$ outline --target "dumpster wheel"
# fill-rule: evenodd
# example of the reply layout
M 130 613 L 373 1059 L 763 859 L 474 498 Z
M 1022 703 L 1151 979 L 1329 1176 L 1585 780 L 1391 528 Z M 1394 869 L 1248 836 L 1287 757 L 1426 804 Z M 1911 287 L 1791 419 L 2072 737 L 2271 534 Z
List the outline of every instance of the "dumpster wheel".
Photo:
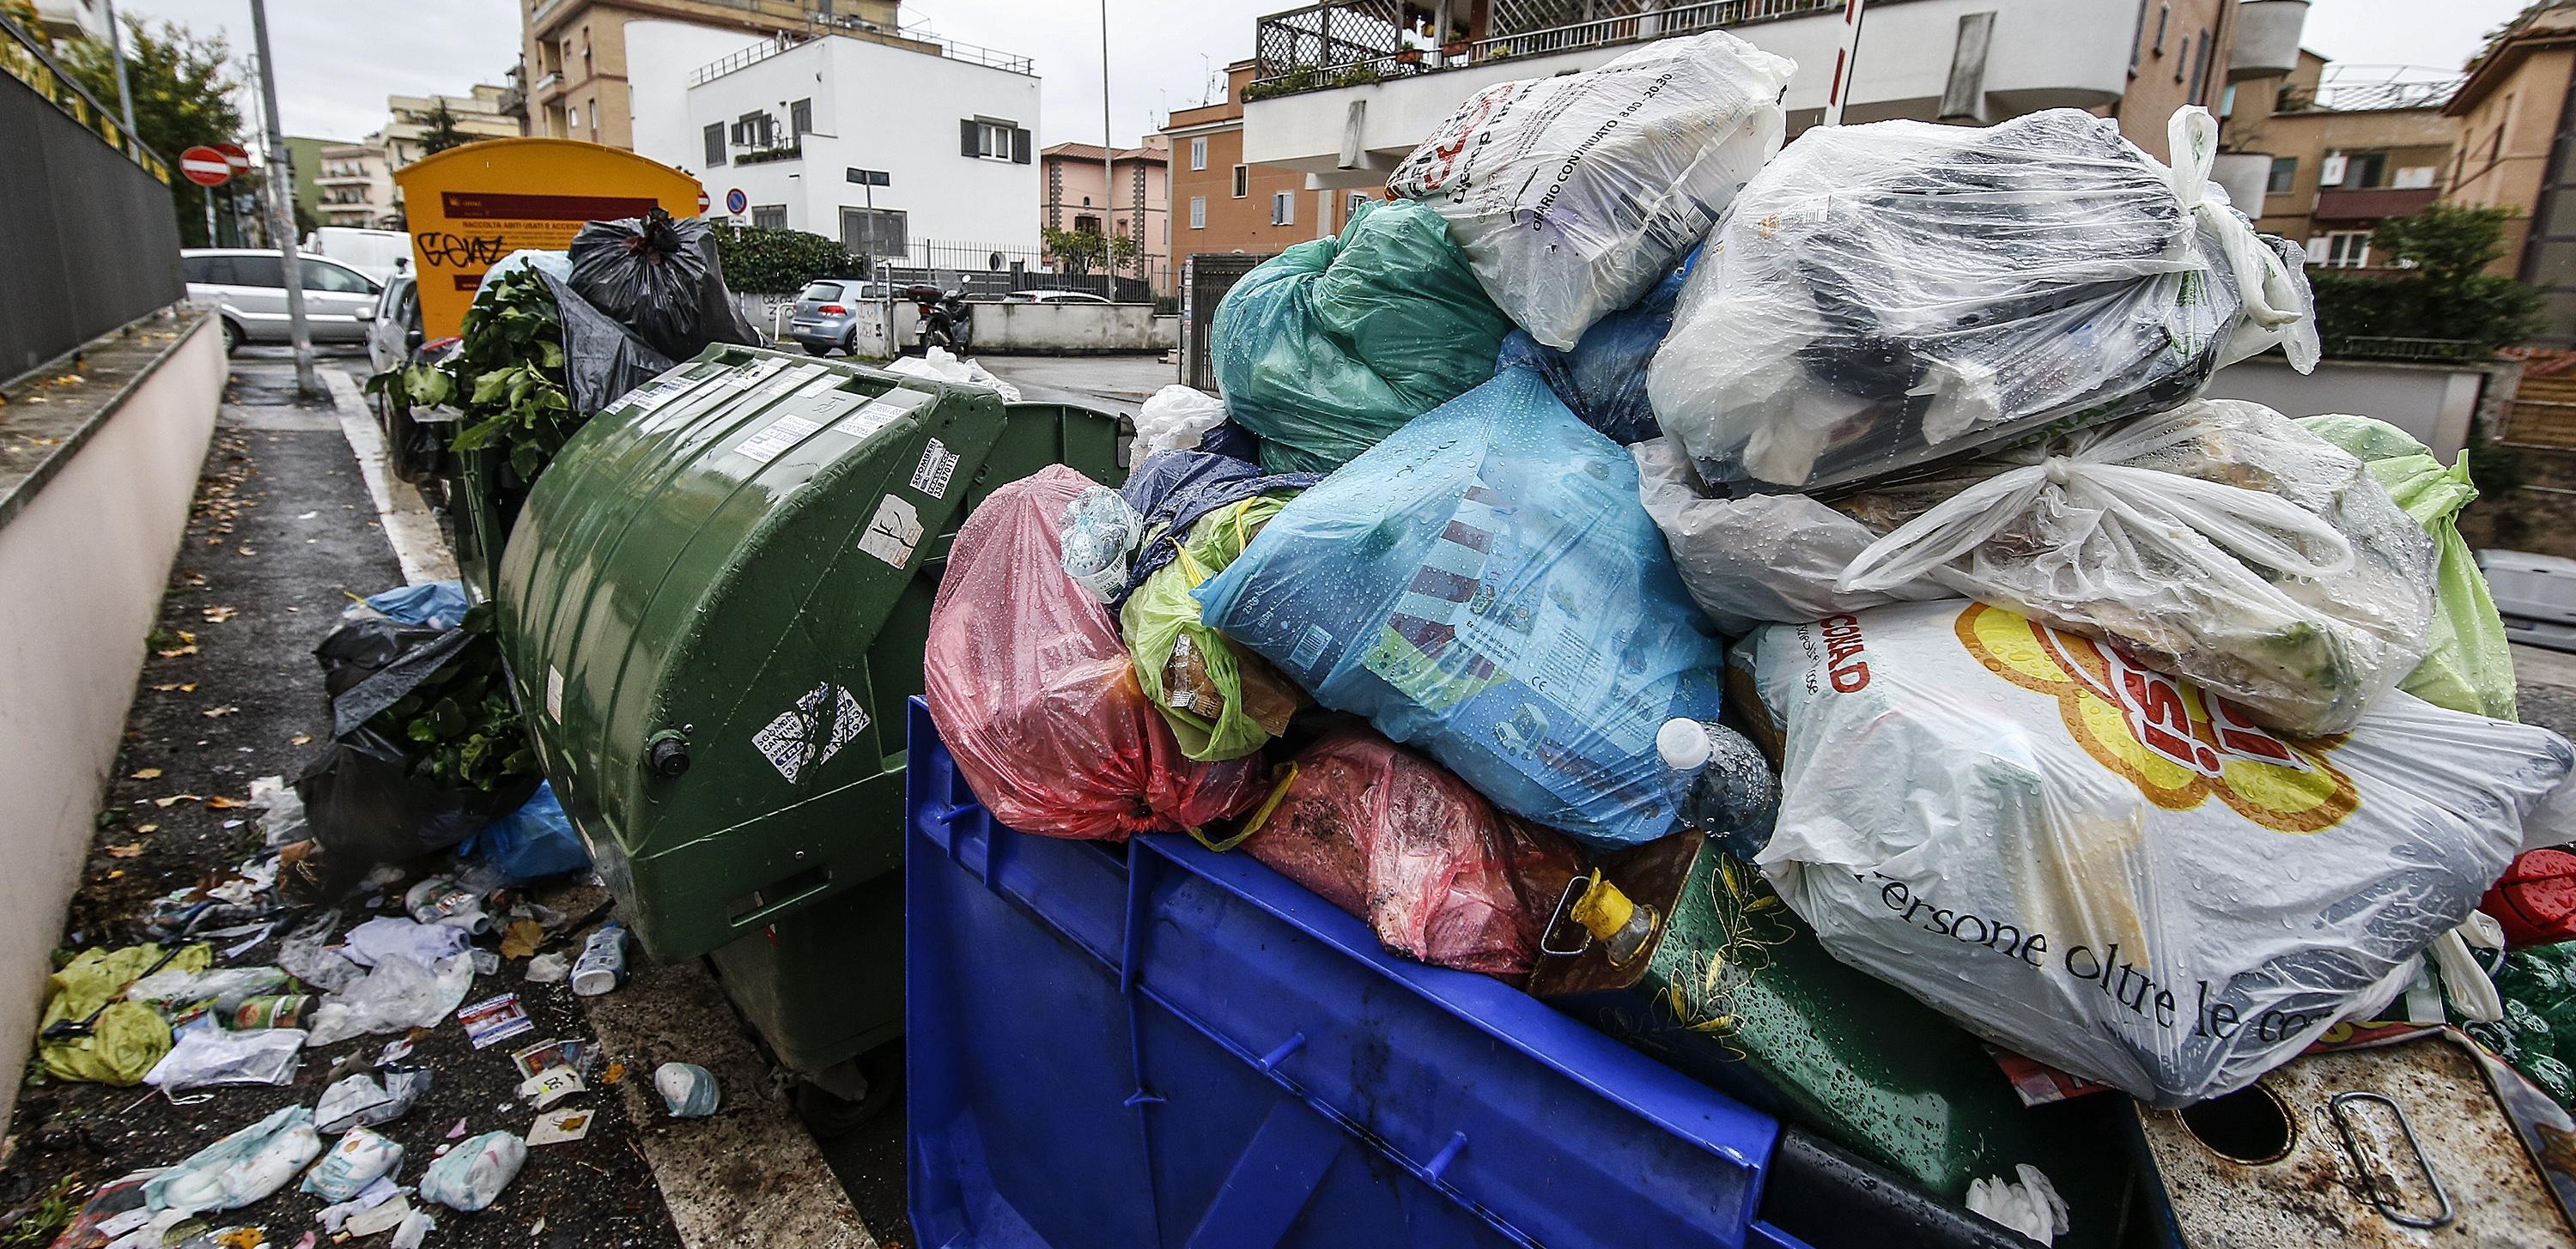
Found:
M 854 1100 L 825 1085 L 846 1086 L 849 1082 L 844 1072 L 823 1073 L 820 1079 L 798 1076 L 790 1098 L 797 1113 L 816 1139 L 827 1140 L 843 1136 L 876 1119 L 891 1105 L 904 1086 L 903 1044 L 900 1040 L 889 1042 L 849 1061 L 865 1082 L 864 1089 Z

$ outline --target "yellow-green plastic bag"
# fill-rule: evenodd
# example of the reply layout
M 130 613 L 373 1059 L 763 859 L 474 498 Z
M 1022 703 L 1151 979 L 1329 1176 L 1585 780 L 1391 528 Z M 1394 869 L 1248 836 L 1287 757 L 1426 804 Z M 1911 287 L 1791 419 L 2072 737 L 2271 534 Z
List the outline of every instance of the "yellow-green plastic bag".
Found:
M 1196 521 L 1177 544 L 1175 559 L 1140 582 L 1121 609 L 1120 622 L 1140 686 L 1170 725 L 1186 757 L 1201 761 L 1227 761 L 1255 752 L 1281 728 L 1296 702 L 1295 690 L 1260 657 L 1242 651 L 1204 623 L 1192 590 L 1232 562 L 1262 526 L 1285 505 L 1289 495 L 1259 495 L 1210 513 Z M 1166 679 L 1176 666 L 1205 678 L 1183 684 Z
M 2398 687 L 2440 707 L 2506 720 L 2517 720 L 2515 680 L 2507 636 L 2486 582 L 2456 525 L 2457 515 L 2478 497 L 2463 453 L 2456 464 L 2445 468 L 2426 446 L 2393 425 L 2369 417 L 2333 414 L 2301 418 L 2300 425 L 2359 457 L 2398 505 L 2433 535 L 2439 552 L 2429 654 Z
M 173 1046 L 171 1025 L 150 1005 L 117 1000 L 130 983 L 146 974 L 164 953 L 158 945 L 142 944 L 114 950 L 94 949 L 82 953 L 49 979 L 47 1003 L 38 1027 L 38 1054 L 46 1070 L 56 1078 L 122 1087 L 136 1085 Z M 203 971 L 212 964 L 212 948 L 201 944 L 182 949 L 166 967 L 189 972 Z M 61 1040 L 43 1040 L 43 1031 L 58 1022 L 87 1020 L 94 1011 L 99 1013 L 89 1035 Z

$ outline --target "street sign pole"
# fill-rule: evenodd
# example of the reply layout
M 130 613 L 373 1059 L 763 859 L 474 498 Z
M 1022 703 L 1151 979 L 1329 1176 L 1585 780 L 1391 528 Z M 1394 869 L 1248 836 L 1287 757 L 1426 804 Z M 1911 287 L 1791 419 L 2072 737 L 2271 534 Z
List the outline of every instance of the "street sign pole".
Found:
M 129 140 L 140 146 L 140 138 L 136 128 L 133 99 L 125 54 L 122 43 L 122 31 L 117 19 L 114 0 L 105 0 L 104 15 L 109 31 L 109 42 L 115 65 L 124 128 Z
M 260 85 L 265 114 L 267 157 L 269 176 L 269 213 L 281 258 L 299 393 L 308 399 L 327 396 L 315 370 L 292 211 L 293 175 L 280 120 L 264 0 L 249 0 L 259 64 Z
M 1857 48 L 1866 0 L 1846 0 L 1843 13 L 1843 29 L 1821 124 L 1828 126 L 1841 126 L 1856 75 Z
M 1115 197 L 1114 134 L 1111 121 L 1110 72 L 1110 33 L 1107 0 L 1100 0 L 1102 43 L 1102 86 L 1104 194 L 1101 217 L 1103 257 L 1108 274 L 1103 294 L 1113 302 L 1117 297 L 1116 279 L 1118 266 L 1112 239 Z
M 216 233 L 217 220 L 214 203 L 214 188 L 211 186 L 201 187 L 204 196 L 205 218 L 208 248 L 221 246 Z

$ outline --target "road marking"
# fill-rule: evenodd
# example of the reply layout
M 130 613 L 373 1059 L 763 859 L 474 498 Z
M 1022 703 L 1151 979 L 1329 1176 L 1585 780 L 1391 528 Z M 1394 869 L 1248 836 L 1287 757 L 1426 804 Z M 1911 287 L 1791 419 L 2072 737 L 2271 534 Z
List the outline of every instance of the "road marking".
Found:
M 397 557 L 407 584 L 457 579 L 459 570 L 434 517 L 414 487 L 391 474 L 380 430 L 357 384 L 344 370 L 326 365 L 318 369 L 332 395 L 340 428 L 358 463 L 380 519 L 381 528 Z

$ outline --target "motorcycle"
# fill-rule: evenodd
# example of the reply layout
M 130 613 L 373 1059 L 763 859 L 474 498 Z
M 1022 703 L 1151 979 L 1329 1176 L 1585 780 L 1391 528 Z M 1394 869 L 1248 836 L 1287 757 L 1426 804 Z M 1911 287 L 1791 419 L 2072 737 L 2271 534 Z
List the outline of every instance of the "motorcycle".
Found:
M 960 357 L 970 353 L 972 340 L 971 309 L 959 291 L 942 289 L 931 285 L 917 285 L 907 289 L 906 297 L 917 303 L 918 315 L 914 329 L 915 351 L 925 351 L 932 346 L 939 346 Z

